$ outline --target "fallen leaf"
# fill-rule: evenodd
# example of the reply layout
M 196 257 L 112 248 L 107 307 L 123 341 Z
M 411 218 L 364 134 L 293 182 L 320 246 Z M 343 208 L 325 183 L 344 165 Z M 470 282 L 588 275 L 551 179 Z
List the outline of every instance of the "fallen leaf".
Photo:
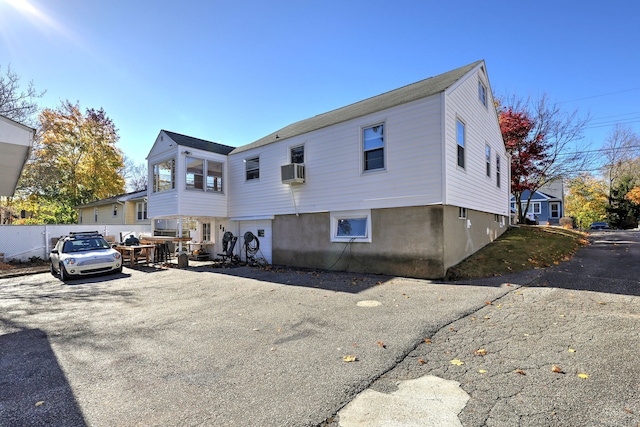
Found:
M 381 347 L 386 349 L 386 345 L 382 342 L 381 341 L 377 341 L 377 344 Z
M 552 372 L 559 373 L 565 374 L 564 373 L 564 372 L 560 367 L 556 365 L 552 365 Z
M 477 319 L 475 317 L 471 317 L 471 320 L 474 321 Z
M 576 351 L 575 349 L 570 348 L 569 347 L 568 352 L 573 353 L 577 352 Z
M 421 365 L 425 364 L 426 362 L 424 359 L 420 358 L 419 360 L 418 358 L 418 363 Z
M 476 349 L 478 350 L 474 350 L 474 354 L 480 356 L 485 356 L 487 353 L 485 349 Z
M 487 371 L 483 369 L 481 369 L 477 371 L 482 374 L 487 373 Z
M 430 344 L 432 343 L 431 339 L 427 338 L 425 338 L 424 341 L 426 344 Z
M 634 414 L 634 413 L 631 409 L 627 408 L 623 408 L 624 411 L 630 414 Z
M 488 305 L 492 305 L 492 302 L 490 301 L 486 301 L 485 304 Z
M 39 401 L 35 403 L 36 408 L 37 407 L 42 406 L 45 402 L 43 401 Z
M 596 302 L 601 305 L 606 305 L 606 302 L 600 301 Z
M 454 365 L 459 366 L 463 365 L 464 363 L 463 361 L 456 359 L 454 359 L 449 362 Z
M 526 374 L 523 370 L 519 369 L 515 370 L 514 372 L 519 374 L 522 375 L 526 375 Z
M 354 362 L 358 360 L 356 356 L 352 355 L 347 355 L 343 357 L 343 361 L 346 362 Z
M 576 375 L 580 378 L 585 379 L 589 378 L 589 375 L 585 373 L 579 373 Z

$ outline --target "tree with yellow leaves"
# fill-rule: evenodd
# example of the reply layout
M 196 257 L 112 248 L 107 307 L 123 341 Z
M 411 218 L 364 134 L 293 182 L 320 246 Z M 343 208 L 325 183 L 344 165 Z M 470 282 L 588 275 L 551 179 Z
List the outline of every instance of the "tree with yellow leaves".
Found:
M 122 152 L 116 145 L 119 139 L 118 130 L 103 109 L 86 109 L 83 115 L 79 104 L 65 101 L 56 109 L 44 109 L 39 116 L 39 127 L 32 155 L 25 168 L 16 193 L 19 199 L 20 209 L 30 212 L 31 223 L 75 223 L 76 217 L 75 206 L 123 193 L 125 184 L 122 174 L 124 165 Z
M 573 217 L 578 227 L 587 229 L 592 222 L 600 221 L 604 221 L 607 216 L 606 208 L 608 203 L 606 187 L 604 182 L 593 177 L 592 175 L 586 173 L 578 176 L 570 180 L 567 186 L 568 193 L 565 198 L 565 211 L 567 216 Z

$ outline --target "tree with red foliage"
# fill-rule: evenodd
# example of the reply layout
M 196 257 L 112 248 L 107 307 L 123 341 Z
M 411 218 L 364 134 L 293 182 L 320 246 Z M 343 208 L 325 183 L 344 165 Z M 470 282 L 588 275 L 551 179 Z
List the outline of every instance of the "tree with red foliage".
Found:
M 582 119 L 577 117 L 577 111 L 570 114 L 563 113 L 557 104 L 550 104 L 544 95 L 538 102 L 532 103 L 530 99 L 523 101 L 512 98 L 504 107 L 498 106 L 498 118 L 506 149 L 511 157 L 511 191 L 515 198 L 519 221 L 523 222 L 533 194 L 548 182 L 572 176 L 585 168 L 590 159 L 584 154 L 584 150 L 576 145 L 581 138 L 589 118 Z M 526 201 L 521 200 L 526 189 L 530 191 Z

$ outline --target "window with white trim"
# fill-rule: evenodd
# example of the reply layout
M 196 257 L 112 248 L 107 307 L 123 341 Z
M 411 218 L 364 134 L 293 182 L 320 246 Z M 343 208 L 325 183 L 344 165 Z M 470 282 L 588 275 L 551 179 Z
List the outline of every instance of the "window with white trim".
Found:
M 486 107 L 487 103 L 487 92 L 486 87 L 483 82 L 479 80 L 478 83 L 478 93 L 479 99 L 482 104 L 482 105 Z
M 467 217 L 467 209 L 463 207 L 459 207 L 459 219 L 466 219 Z
M 496 155 L 496 184 L 498 188 L 501 186 L 501 179 L 500 160 L 500 156 L 498 155 Z
M 363 128 L 362 134 L 363 136 L 363 170 L 366 171 L 385 169 L 384 151 L 385 147 L 384 136 L 384 124 L 379 124 L 374 126 Z
M 299 164 L 304 164 L 305 162 L 304 149 L 304 145 L 299 145 L 290 148 L 290 163 Z
M 331 224 L 331 242 L 371 242 L 371 214 L 370 210 L 355 210 L 353 211 L 345 211 L 331 212 L 330 216 Z
M 222 163 L 204 159 L 191 157 L 187 157 L 185 161 L 186 169 L 186 174 L 185 179 L 186 185 L 186 189 L 191 190 L 202 190 L 208 192 L 223 192 L 222 182 L 223 176 L 223 167 Z
M 94 208 L 94 222 L 97 223 L 98 221 L 98 208 Z
M 260 165 L 260 158 L 258 157 L 251 158 L 245 159 L 245 163 L 246 179 L 247 181 L 251 180 L 255 180 L 259 179 Z
M 541 214 L 541 202 L 530 202 L 528 208 L 527 213 L 532 213 L 537 215 Z M 524 211 L 526 207 L 526 202 L 524 202 L 520 205 L 522 206 L 522 211 Z
M 485 149 L 486 167 L 486 176 L 489 177 L 491 176 L 491 150 L 490 146 L 486 145 Z
M 136 205 L 136 220 L 138 221 L 142 221 L 148 219 L 147 214 L 147 202 L 137 202 Z
M 170 190 L 175 189 L 175 159 L 170 159 L 153 165 L 153 192 L 158 192 Z
M 456 129 L 457 151 L 457 165 L 464 169 L 465 167 L 465 124 L 461 120 L 457 119 L 456 124 Z

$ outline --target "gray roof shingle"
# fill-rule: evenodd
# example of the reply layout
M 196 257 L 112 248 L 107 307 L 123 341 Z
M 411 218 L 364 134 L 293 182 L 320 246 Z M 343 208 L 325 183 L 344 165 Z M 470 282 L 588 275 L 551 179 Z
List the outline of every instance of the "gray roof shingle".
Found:
M 436 76 L 366 99 L 347 106 L 318 115 L 289 125 L 251 143 L 234 149 L 231 154 L 239 153 L 251 149 L 270 144 L 283 139 L 290 138 L 376 112 L 424 98 L 444 91 L 477 66 L 483 63 L 483 59 L 470 64 Z
M 165 130 L 163 130 L 167 135 L 179 145 L 224 155 L 228 154 L 236 148 L 233 147 L 201 139 L 188 136 Z

